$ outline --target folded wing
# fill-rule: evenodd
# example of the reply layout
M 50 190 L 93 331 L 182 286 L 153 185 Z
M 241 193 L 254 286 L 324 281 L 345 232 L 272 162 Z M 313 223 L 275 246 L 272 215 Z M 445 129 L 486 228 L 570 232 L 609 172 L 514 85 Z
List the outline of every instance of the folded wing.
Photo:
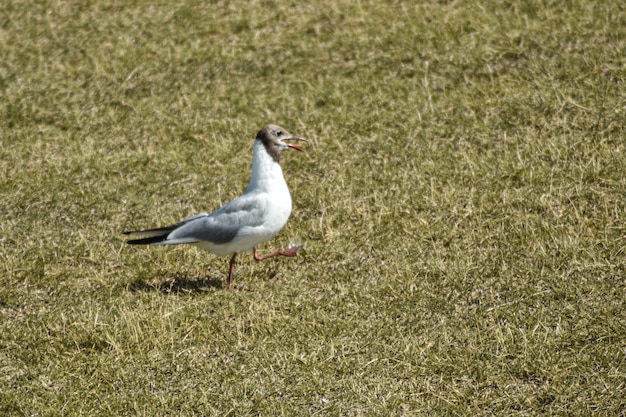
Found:
M 130 244 L 173 244 L 194 243 L 204 241 L 219 245 L 231 242 L 244 227 L 255 227 L 261 225 L 263 221 L 263 206 L 256 201 L 244 195 L 230 202 L 211 214 L 202 213 L 191 216 L 169 226 L 139 231 L 125 232 L 124 234 L 138 238 L 127 241 Z

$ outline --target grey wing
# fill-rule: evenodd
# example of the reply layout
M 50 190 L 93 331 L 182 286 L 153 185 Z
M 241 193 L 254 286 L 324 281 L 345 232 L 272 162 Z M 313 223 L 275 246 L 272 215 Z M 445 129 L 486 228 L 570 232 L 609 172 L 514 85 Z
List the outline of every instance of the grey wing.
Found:
M 175 230 L 187 224 L 210 215 L 207 213 L 201 213 L 186 218 L 181 221 L 174 224 L 163 227 L 145 230 L 123 232 L 124 234 L 134 238 L 136 238 L 128 241 L 129 244 L 162 244 L 173 243 L 167 241 L 169 235 Z M 181 242 L 180 243 L 192 243 L 190 242 Z
M 263 218 L 263 209 L 259 206 L 258 202 L 244 195 L 226 204 L 212 214 L 192 216 L 186 223 L 184 219 L 180 226 L 171 232 L 164 243 L 191 243 L 201 241 L 207 241 L 216 244 L 222 244 L 231 242 L 244 227 L 254 227 L 262 224 Z

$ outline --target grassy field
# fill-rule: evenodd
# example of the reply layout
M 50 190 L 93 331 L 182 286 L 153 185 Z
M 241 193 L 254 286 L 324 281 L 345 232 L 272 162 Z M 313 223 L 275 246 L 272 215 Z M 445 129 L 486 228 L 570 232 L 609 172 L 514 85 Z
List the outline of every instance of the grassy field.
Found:
M 520 1 L 221 1 L 199 2 L 12 0 L 0 4 L 0 415 L 7 416 L 482 415 L 626 415 L 626 9 L 620 0 Z M 289 224 L 261 253 L 302 242 L 300 255 L 256 264 L 248 254 L 240 256 L 235 282 L 245 290 L 225 291 L 228 260 L 190 247 L 147 248 L 126 246 L 121 231 L 170 223 L 197 212 L 212 210 L 240 193 L 247 184 L 253 135 L 268 122 L 309 138 L 305 153 L 285 153 L 282 162 L 295 204 Z

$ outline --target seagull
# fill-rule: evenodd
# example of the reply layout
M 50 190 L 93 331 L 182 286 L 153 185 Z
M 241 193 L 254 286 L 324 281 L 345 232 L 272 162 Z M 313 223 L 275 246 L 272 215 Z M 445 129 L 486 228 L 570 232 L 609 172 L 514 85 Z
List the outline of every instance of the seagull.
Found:
M 296 245 L 264 255 L 257 254 L 257 247 L 260 243 L 270 240 L 285 226 L 292 209 L 292 200 L 279 163 L 281 154 L 284 150 L 291 149 L 302 152 L 302 147 L 287 141 L 307 141 L 304 138 L 292 135 L 280 126 L 270 124 L 259 131 L 254 139 L 252 167 L 249 183 L 243 194 L 211 213 L 202 213 L 191 216 L 169 226 L 145 230 L 123 232 L 133 239 L 127 241 L 128 244 L 167 245 L 190 244 L 209 251 L 218 256 L 231 255 L 226 289 L 233 290 L 233 273 L 237 255 L 241 252 L 252 252 L 255 261 L 260 261 L 276 256 L 294 257 L 302 246 Z

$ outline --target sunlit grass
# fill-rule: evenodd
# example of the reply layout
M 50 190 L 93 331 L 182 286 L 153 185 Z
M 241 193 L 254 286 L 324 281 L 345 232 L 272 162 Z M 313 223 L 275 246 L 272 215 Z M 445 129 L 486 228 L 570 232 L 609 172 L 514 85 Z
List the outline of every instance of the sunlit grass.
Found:
M 626 22 L 620 2 L 359 2 L 325 1 L 303 4 L 283 2 L 109 2 L 12 2 L 2 5 L 0 32 L 0 208 L 0 414 L 5 415 L 495 415 L 620 415 L 626 412 L 625 228 L 626 180 L 624 129 Z M 249 255 L 240 256 L 235 281 L 246 290 L 233 293 L 224 290 L 228 260 L 189 247 L 140 248 L 125 246 L 121 231 L 173 222 L 193 213 L 212 210 L 242 192 L 248 180 L 252 139 L 259 128 L 271 121 L 309 139 L 306 152 L 285 154 L 282 162 L 295 204 L 289 224 L 263 251 L 303 243 L 299 257 L 255 263 Z

